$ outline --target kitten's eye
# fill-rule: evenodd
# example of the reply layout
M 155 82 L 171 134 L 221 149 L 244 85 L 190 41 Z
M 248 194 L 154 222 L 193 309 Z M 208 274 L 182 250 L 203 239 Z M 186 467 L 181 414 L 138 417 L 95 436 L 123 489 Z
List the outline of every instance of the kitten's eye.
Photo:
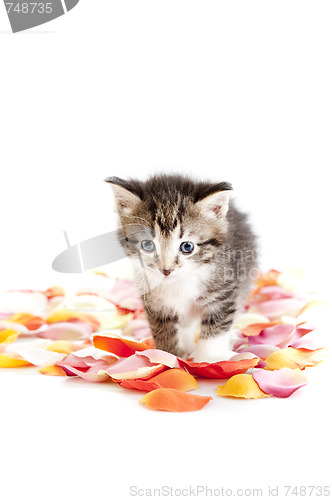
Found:
M 194 248 L 194 244 L 191 242 L 182 242 L 179 248 L 181 252 L 185 254 L 191 254 Z
M 151 240 L 144 240 L 141 242 L 141 246 L 144 251 L 149 252 L 153 252 L 155 249 L 155 245 L 153 241 Z

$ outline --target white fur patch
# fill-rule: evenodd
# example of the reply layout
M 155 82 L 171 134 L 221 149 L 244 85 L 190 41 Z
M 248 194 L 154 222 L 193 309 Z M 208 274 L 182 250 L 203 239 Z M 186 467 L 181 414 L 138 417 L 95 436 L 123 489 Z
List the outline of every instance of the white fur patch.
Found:
M 205 339 L 199 338 L 196 349 L 194 351 L 191 356 L 195 362 L 213 362 L 225 360 L 228 360 L 237 353 L 230 350 L 231 336 L 231 332 L 226 332 L 216 336 Z

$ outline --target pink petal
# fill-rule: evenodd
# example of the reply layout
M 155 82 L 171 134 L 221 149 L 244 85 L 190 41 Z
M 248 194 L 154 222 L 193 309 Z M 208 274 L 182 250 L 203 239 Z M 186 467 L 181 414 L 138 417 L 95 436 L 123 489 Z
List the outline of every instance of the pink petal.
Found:
M 288 298 L 294 297 L 294 293 L 284 290 L 282 287 L 274 285 L 269 285 L 271 286 L 265 286 L 259 289 L 259 295 L 267 295 L 269 298 L 269 300 Z
M 137 289 L 135 285 L 132 281 L 128 280 L 124 280 L 118 279 L 113 289 L 111 298 L 113 303 L 122 308 L 127 309 L 134 311 L 139 310 L 143 310 L 143 305 L 138 293 Z
M 308 383 L 306 377 L 298 370 L 293 370 L 289 368 L 282 368 L 282 369 L 271 371 L 258 369 L 253 375 L 254 380 L 256 381 L 262 391 L 269 395 L 284 398 L 288 397 L 301 387 Z
M 90 382 L 102 382 L 110 379 L 105 370 L 107 369 L 109 365 L 103 361 L 98 361 L 92 366 L 88 370 L 84 371 L 78 369 L 71 366 L 65 365 L 61 365 L 69 376 L 74 375 L 78 376 Z M 104 371 L 100 373 L 101 369 Z
M 238 348 L 238 352 L 250 352 L 262 359 L 266 359 L 269 355 L 279 350 L 279 347 L 275 346 L 276 345 L 265 344 L 261 344 L 259 345 L 251 345 L 249 349 L 249 347 L 243 347 L 239 349 Z
M 114 379 L 116 380 L 144 378 L 149 378 L 166 369 L 166 365 L 151 363 L 147 357 L 141 356 L 136 353 L 127 358 L 122 359 L 115 363 L 105 371 Z
M 46 338 L 54 340 L 78 340 L 87 338 L 92 332 L 92 325 L 78 321 L 77 323 L 71 322 L 60 322 L 47 325 L 45 329 L 38 332 L 39 337 Z
M 253 352 L 244 351 L 231 357 L 229 361 L 237 361 L 245 359 L 256 359 L 257 357 L 258 356 L 252 353 Z M 267 364 L 266 362 L 261 359 L 260 358 L 258 362 L 255 367 L 256 368 L 264 368 Z
M 162 364 L 171 368 L 179 368 L 180 366 L 177 357 L 172 354 L 162 350 L 156 349 L 149 349 L 142 351 L 137 351 L 136 353 L 137 355 L 146 357 L 151 363 Z
M 79 369 L 88 368 L 95 365 L 97 361 L 102 361 L 107 364 L 107 366 L 114 363 L 117 358 L 114 356 L 106 352 L 91 346 L 84 348 L 79 350 L 67 356 L 60 364 L 60 366 L 64 365 L 75 368 Z
M 9 318 L 12 314 L 8 313 L 0 313 L 0 320 L 5 320 Z
M 136 339 L 140 340 L 151 336 L 151 332 L 149 324 L 147 320 L 145 319 L 141 319 L 137 318 L 130 321 L 124 326 L 122 330 L 124 335 L 131 335 L 135 337 Z
M 269 300 L 255 305 L 261 313 L 271 319 L 276 319 L 283 315 L 288 315 L 295 316 L 303 308 L 306 303 L 305 299 L 291 298 L 285 298 L 283 299 Z
M 263 329 L 260 334 L 256 336 L 252 336 L 248 337 L 249 346 L 260 344 L 269 344 L 277 346 L 285 346 L 292 336 L 296 329 L 294 325 L 281 323 L 276 325 Z
M 292 339 L 292 341 L 289 345 L 289 347 L 297 348 L 304 348 L 310 350 L 316 350 L 321 348 L 324 347 L 324 341 L 319 339 L 319 333 L 316 331 L 311 331 L 300 338 L 294 341 Z
M 304 323 L 296 326 L 296 330 L 293 335 L 292 338 L 292 342 L 294 342 L 300 339 L 307 334 L 312 331 L 316 329 L 314 326 L 308 323 Z

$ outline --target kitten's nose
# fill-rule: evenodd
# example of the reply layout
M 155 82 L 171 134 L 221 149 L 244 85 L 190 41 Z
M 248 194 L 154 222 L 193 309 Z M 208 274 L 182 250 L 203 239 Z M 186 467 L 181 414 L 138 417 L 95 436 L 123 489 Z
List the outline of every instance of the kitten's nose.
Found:
M 165 276 L 169 276 L 173 270 L 174 269 L 161 269 L 161 271 L 164 275 Z

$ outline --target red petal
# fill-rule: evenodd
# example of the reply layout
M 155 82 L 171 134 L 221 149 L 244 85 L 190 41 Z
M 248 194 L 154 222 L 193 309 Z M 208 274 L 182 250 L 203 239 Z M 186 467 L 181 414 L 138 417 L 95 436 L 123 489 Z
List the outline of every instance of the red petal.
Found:
M 195 376 L 199 377 L 212 378 L 219 378 L 223 379 L 232 377 L 234 375 L 244 373 L 249 369 L 255 367 L 259 360 L 258 358 L 249 359 L 245 359 L 237 361 L 221 361 L 213 363 L 209 363 L 205 362 L 199 363 L 189 361 L 185 361 L 179 358 L 179 363 L 181 368 L 185 368 L 188 372 Z

